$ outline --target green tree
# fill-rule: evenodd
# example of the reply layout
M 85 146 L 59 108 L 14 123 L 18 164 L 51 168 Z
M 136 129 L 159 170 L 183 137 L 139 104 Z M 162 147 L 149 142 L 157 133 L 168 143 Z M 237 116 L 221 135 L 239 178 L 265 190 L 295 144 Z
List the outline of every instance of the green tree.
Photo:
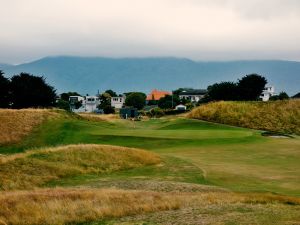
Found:
M 256 74 L 245 75 L 241 80 L 239 80 L 237 85 L 238 91 L 239 100 L 243 100 L 247 101 L 258 100 L 267 82 L 266 78 L 260 75 Z
M 290 98 L 288 94 L 285 92 L 280 92 L 279 97 L 280 100 L 286 100 Z
M 61 99 L 65 101 L 69 101 L 69 97 L 72 96 L 82 96 L 76 92 L 65 92 L 67 93 L 62 93 L 60 96 Z
M 46 83 L 44 77 L 34 76 L 27 73 L 21 73 L 18 75 L 16 75 L 11 78 L 11 93 L 12 107 L 15 108 L 43 107 L 54 106 L 56 101 L 56 93 L 54 88 Z
M 100 109 L 102 109 L 105 114 L 110 114 L 115 113 L 115 109 L 111 106 L 111 97 L 109 93 L 106 92 L 102 93 L 99 97 L 100 101 L 100 105 L 97 107 Z
M 8 108 L 9 106 L 10 101 L 9 97 L 10 81 L 5 76 L 4 78 L 4 74 L 0 69 L 0 108 Z
M 164 109 L 171 109 L 173 108 L 180 103 L 180 100 L 178 96 L 177 95 L 173 95 L 173 97 L 170 95 L 168 95 L 164 97 L 159 100 L 158 103 L 159 108 Z
M 144 93 L 138 92 L 132 92 L 127 95 L 126 96 L 125 105 L 128 106 L 136 108 L 139 110 L 143 108 L 145 106 L 146 96 Z
M 205 100 L 217 101 L 220 100 L 228 101 L 231 100 L 237 100 L 238 89 L 236 84 L 232 82 L 222 82 L 220 83 L 216 83 L 208 87 L 208 92 L 206 98 L 205 96 Z
M 56 104 L 56 107 L 60 109 L 63 109 L 67 111 L 70 111 L 70 107 L 69 102 L 62 99 L 59 99 Z
M 102 108 L 105 115 L 106 114 L 114 114 L 115 112 L 115 108 L 110 105 L 107 105 Z
M 106 90 L 105 93 L 107 93 L 112 97 L 117 97 L 118 96 L 117 93 L 110 89 L 108 90 Z
M 289 97 L 287 93 L 285 92 L 280 92 L 279 95 L 277 95 L 270 97 L 271 102 L 272 101 L 281 100 L 285 100 L 289 99 Z

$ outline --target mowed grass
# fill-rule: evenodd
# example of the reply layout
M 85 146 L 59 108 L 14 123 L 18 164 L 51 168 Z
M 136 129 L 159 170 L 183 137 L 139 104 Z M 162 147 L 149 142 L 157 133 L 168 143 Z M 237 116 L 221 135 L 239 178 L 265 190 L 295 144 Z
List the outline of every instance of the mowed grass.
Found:
M 188 114 L 189 118 L 199 119 L 214 122 L 256 129 L 271 131 L 275 132 L 292 133 L 300 134 L 300 100 L 287 100 L 283 101 L 255 102 L 223 102 L 225 101 L 209 103 L 198 107 Z
M 30 189 L 41 186 L 51 181 L 81 175 L 90 174 L 94 174 L 98 175 L 103 174 L 109 174 L 115 171 L 126 170 L 143 166 L 156 164 L 160 163 L 160 157 L 156 154 L 141 150 L 110 146 L 86 144 L 87 145 L 69 145 L 60 147 L 43 149 L 38 151 L 36 150 L 4 157 L 5 156 L 0 157 L 0 190 Z
M 151 166 L 112 175 L 111 179 L 129 179 L 137 177 L 156 179 L 173 180 L 178 179 L 182 182 L 196 183 L 214 185 L 241 192 L 271 192 L 296 196 L 300 196 L 300 141 L 298 137 L 282 139 L 262 136 L 260 131 L 252 130 L 182 118 L 169 117 L 149 120 L 137 122 L 118 120 L 96 122 L 71 118 L 54 120 L 49 121 L 41 126 L 39 130 L 30 135 L 20 144 L 0 149 L 2 154 L 21 152 L 28 148 L 37 147 L 84 143 L 105 144 L 146 149 L 160 154 L 163 160 L 162 167 Z M 75 183 L 97 178 L 88 176 L 75 179 Z M 61 183 L 73 185 L 72 179 L 66 180 Z

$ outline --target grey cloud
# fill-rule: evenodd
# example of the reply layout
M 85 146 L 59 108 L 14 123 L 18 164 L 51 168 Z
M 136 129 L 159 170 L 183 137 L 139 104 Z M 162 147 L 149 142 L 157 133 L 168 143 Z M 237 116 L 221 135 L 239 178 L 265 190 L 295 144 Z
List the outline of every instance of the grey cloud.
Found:
M 58 55 L 127 56 L 178 56 L 205 60 L 222 59 L 289 59 L 300 60 L 300 48 L 299 44 L 300 36 L 300 0 L 171 0 L 54 0 L 0 0 L 0 25 L 1 29 L 0 42 L 0 62 L 8 62 L 17 63 L 51 55 Z

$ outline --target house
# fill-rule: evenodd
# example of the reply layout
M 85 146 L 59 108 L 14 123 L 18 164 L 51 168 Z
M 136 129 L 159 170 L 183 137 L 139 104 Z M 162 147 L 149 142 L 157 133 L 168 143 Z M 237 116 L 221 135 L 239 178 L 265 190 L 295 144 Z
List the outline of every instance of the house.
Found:
M 132 107 L 128 107 L 120 109 L 120 116 L 122 119 L 137 118 L 139 114 L 137 109 Z
M 85 103 L 85 108 L 86 112 L 95 112 L 97 110 L 97 106 L 100 104 L 100 100 L 98 96 L 86 96 Z
M 172 95 L 172 93 L 167 91 L 162 91 L 155 89 L 154 88 L 151 93 L 147 95 L 146 101 L 148 102 L 151 101 L 157 101 L 164 97 L 168 95 Z
M 275 94 L 276 96 L 275 91 L 275 87 L 273 86 L 267 86 L 263 91 L 260 97 L 261 100 L 264 101 L 269 101 L 270 97 L 274 96 Z
M 179 94 L 179 96 L 180 100 L 184 100 L 183 99 L 191 101 L 193 103 L 199 102 L 205 95 L 207 92 L 207 90 L 201 89 L 188 89 L 181 91 Z
M 180 105 L 182 104 L 178 105 L 174 108 L 178 111 L 186 111 L 187 107 L 184 105 Z
M 69 99 L 70 108 L 72 112 L 80 113 L 81 112 L 95 112 L 97 111 L 97 107 L 100 103 L 99 97 L 95 96 L 88 96 L 84 97 L 78 96 L 70 96 Z
M 123 108 L 124 104 L 125 104 L 126 96 L 124 95 L 125 96 L 113 97 L 111 99 L 111 106 L 115 108 L 115 109 L 119 109 Z
M 70 110 L 73 112 L 78 112 L 76 113 L 85 112 L 85 108 L 84 106 L 85 102 L 85 98 L 81 96 L 70 96 L 69 99 Z

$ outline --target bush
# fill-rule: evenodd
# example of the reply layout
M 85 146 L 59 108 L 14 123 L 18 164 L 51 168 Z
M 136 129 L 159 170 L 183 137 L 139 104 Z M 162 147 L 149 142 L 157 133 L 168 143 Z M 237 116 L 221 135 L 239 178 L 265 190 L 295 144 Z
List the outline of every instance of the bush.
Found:
M 70 111 L 70 107 L 69 102 L 62 99 L 59 99 L 56 104 L 56 107 L 62 109 L 67 110 L 65 111 Z
M 147 116 L 151 117 L 155 117 L 157 118 L 161 117 L 165 115 L 164 110 L 163 110 L 159 108 L 153 108 L 155 109 L 151 109 L 148 113 L 147 111 Z
M 114 114 L 115 112 L 115 108 L 109 105 L 107 105 L 103 107 L 103 110 L 104 114 Z
M 277 95 L 270 97 L 271 102 L 272 101 L 281 100 L 285 100 L 289 99 L 289 97 L 287 93 L 283 92 L 282 92 L 278 95 Z

